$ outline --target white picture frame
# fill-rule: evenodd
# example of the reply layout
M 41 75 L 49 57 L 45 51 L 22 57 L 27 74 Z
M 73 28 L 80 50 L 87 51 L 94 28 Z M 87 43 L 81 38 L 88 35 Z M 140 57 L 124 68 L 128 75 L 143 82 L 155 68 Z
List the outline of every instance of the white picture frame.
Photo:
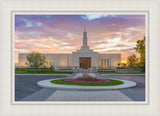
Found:
M 1 8 L 0 17 L 0 26 L 1 24 L 0 32 L 1 30 L 0 37 L 0 64 L 1 62 L 0 69 L 0 95 L 1 93 L 0 100 L 0 115 L 4 116 L 7 115 L 52 115 L 103 115 L 111 115 L 115 116 L 124 115 L 130 116 L 135 115 L 157 116 L 160 115 L 160 110 L 159 112 L 160 104 L 160 88 L 159 81 L 160 83 L 160 78 L 158 78 L 160 75 L 159 71 L 158 71 L 160 63 L 159 61 L 160 57 L 160 52 L 158 52 L 160 40 L 159 37 L 160 37 L 159 30 L 160 10 L 159 6 L 160 2 L 159 0 L 153 1 L 150 0 L 146 1 L 129 1 L 124 0 L 118 1 L 111 0 L 101 1 L 96 0 L 94 1 L 87 0 L 85 1 L 81 0 L 77 1 L 68 0 L 68 1 L 63 0 L 45 1 L 38 0 L 28 1 L 19 1 L 17 0 L 13 1 L 9 1 L 1 0 L 0 3 Z M 11 23 L 11 18 L 12 12 L 19 12 L 17 11 L 26 12 L 31 12 L 35 11 L 42 12 L 47 11 L 75 13 L 76 12 L 114 12 L 135 12 L 139 11 L 148 13 L 148 38 L 148 55 L 147 59 L 148 65 L 148 71 L 146 75 L 149 79 L 147 90 L 149 91 L 147 95 L 149 100 L 148 99 L 147 104 L 97 104 L 96 102 L 93 104 L 40 104 L 42 103 L 36 104 L 13 104 L 12 94 L 13 96 L 13 83 L 12 79 L 14 78 L 14 55 L 12 51 L 14 47 L 12 40 L 13 37 L 10 35 L 13 35 L 11 27 L 12 21 Z
M 145 25 L 146 25 L 145 29 L 147 30 L 148 26 L 148 20 L 149 12 L 147 11 L 132 11 L 128 12 L 122 11 L 108 11 L 110 12 L 104 11 L 42 11 L 26 11 L 13 11 L 11 12 L 12 28 L 11 26 L 12 32 L 11 36 L 12 38 L 12 62 L 10 63 L 13 63 L 11 67 L 14 69 L 15 66 L 13 62 L 14 62 L 15 56 L 14 52 L 15 46 L 14 47 L 15 43 L 14 39 L 15 33 L 15 15 L 31 15 L 29 14 L 36 15 L 44 15 L 48 14 L 53 15 L 59 15 L 64 14 L 62 15 L 75 14 L 104 14 L 127 15 L 125 14 L 134 15 L 145 15 Z M 121 104 L 125 105 L 134 104 L 148 104 L 148 94 L 149 92 L 147 88 L 148 86 L 148 80 L 149 82 L 148 73 L 148 62 L 146 62 L 146 73 L 144 74 L 145 78 L 145 96 L 144 101 L 137 101 L 139 102 L 131 101 L 126 102 L 118 101 L 104 101 L 94 102 L 90 102 L 84 101 L 86 102 L 80 101 L 77 102 L 71 101 L 70 102 L 66 101 L 61 102 L 55 101 L 46 102 L 38 101 L 27 101 L 29 102 L 23 101 L 15 101 L 15 76 L 14 71 L 13 69 L 12 75 L 13 79 L 12 77 L 12 104 L 47 104 L 54 104 L 52 105 L 59 104 L 74 104 L 72 105 L 79 104 L 109 104 L 114 105 Z M 146 38 L 146 44 L 147 42 L 146 50 L 148 50 L 148 32 L 145 34 Z M 147 55 L 148 57 L 148 53 L 147 51 Z

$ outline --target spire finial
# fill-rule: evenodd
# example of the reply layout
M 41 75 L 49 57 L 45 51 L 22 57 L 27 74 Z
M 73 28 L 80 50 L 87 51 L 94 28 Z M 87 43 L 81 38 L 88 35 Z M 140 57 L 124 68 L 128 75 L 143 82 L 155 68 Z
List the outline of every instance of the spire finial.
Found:
M 86 32 L 86 24 L 84 27 L 84 32 Z

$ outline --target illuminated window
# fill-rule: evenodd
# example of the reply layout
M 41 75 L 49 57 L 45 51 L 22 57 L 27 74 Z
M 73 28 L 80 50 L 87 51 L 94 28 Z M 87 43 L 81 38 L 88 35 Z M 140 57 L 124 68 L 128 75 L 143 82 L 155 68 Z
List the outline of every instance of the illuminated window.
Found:
M 103 59 L 101 59 L 101 66 L 103 66 Z
M 109 59 L 107 59 L 107 66 L 109 66 Z
M 52 64 L 52 59 L 50 59 L 50 67 Z
M 49 63 L 49 59 L 48 58 L 46 62 L 47 66 L 48 68 Z
M 53 58 L 53 62 L 52 63 L 54 67 L 55 65 L 55 60 Z
M 104 66 L 106 66 L 106 59 L 104 59 Z

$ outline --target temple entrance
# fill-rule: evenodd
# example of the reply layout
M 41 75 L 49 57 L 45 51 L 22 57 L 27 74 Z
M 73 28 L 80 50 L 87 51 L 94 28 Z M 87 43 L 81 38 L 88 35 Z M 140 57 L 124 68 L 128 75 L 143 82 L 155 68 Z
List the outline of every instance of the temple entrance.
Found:
M 80 68 L 85 69 L 91 68 L 91 58 L 89 57 L 80 57 L 79 62 L 80 60 Z

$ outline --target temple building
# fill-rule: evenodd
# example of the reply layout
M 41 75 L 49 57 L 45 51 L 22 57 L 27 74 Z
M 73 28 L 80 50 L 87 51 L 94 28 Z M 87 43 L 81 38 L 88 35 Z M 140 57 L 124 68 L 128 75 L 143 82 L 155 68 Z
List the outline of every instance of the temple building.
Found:
M 74 69 L 80 70 L 87 69 L 91 71 L 94 69 L 114 69 L 116 68 L 118 63 L 121 63 L 121 55 L 120 53 L 116 53 L 102 54 L 94 51 L 90 49 L 87 43 L 87 36 L 86 27 L 84 27 L 83 38 L 83 44 L 81 47 L 81 49 L 76 51 L 77 52 L 72 52 L 72 54 L 68 54 L 64 53 L 60 54 L 48 54 L 42 53 L 46 58 L 47 60 L 45 65 L 43 66 L 48 67 L 53 67 L 57 70 L 76 70 Z M 19 53 L 18 56 L 18 65 L 21 67 L 27 67 L 26 62 L 27 62 L 26 57 L 29 53 Z

